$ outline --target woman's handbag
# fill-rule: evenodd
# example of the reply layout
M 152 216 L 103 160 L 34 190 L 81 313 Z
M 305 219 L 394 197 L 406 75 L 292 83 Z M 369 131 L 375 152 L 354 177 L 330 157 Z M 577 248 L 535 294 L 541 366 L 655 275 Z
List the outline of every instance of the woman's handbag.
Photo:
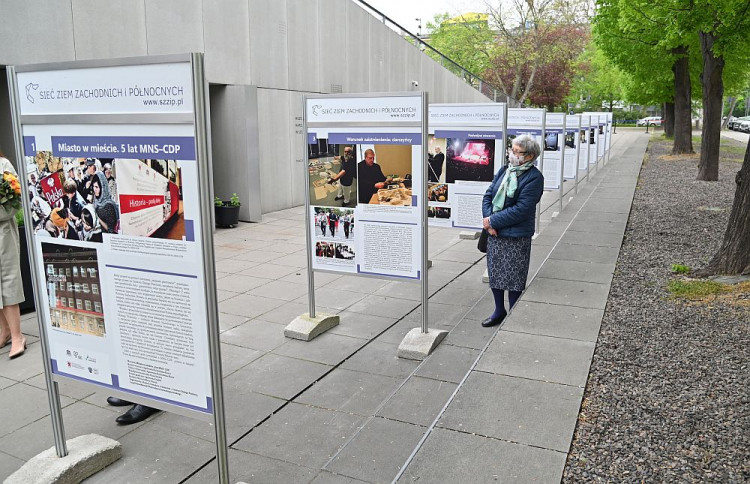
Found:
M 480 252 L 485 253 L 487 252 L 487 247 L 489 232 L 485 229 L 483 229 L 479 238 L 478 241 L 477 247 Z

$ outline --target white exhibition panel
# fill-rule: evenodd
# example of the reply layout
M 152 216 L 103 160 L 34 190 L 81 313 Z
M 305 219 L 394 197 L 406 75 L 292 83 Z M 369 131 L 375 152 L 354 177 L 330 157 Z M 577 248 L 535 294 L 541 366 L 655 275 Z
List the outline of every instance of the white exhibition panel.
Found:
M 482 199 L 494 176 L 505 163 L 505 129 L 506 107 L 504 103 L 476 103 L 472 104 L 433 104 L 429 105 L 428 166 L 428 217 L 430 225 L 475 230 L 482 230 Z M 438 146 L 442 153 L 436 152 Z
M 598 162 L 598 157 L 599 135 L 598 136 L 599 119 L 598 115 L 588 113 L 590 120 L 588 134 L 588 139 L 589 147 L 588 145 L 589 165 L 596 165 Z
M 328 146 L 327 155 L 310 158 L 307 169 L 310 250 L 313 270 L 398 279 L 415 282 L 422 281 L 424 200 L 420 188 L 424 186 L 422 145 L 425 101 L 422 92 L 407 95 L 339 96 L 316 96 L 306 98 L 306 136 L 311 147 Z M 356 167 L 350 185 L 344 185 L 343 180 L 330 183 L 330 178 L 346 170 L 347 166 Z M 356 159 L 346 165 L 342 157 L 344 147 L 352 148 Z M 348 205 L 338 194 L 346 186 L 353 189 Z
M 591 122 L 590 116 L 586 114 L 583 114 L 579 116 L 581 118 L 579 142 L 580 148 L 578 163 L 579 170 L 588 171 L 589 165 L 590 153 L 589 142 Z
M 520 135 L 527 134 L 535 138 L 542 149 L 541 153 L 538 159 L 535 163 L 536 167 L 541 171 L 545 179 L 545 190 L 549 189 L 547 178 L 556 175 L 547 173 L 546 160 L 546 154 L 544 149 L 546 110 L 542 108 L 509 108 L 507 116 L 507 133 L 506 150 L 510 149 L 511 144 L 513 139 Z
M 201 204 L 211 204 L 200 188 L 195 124 L 176 121 L 193 112 L 193 71 L 189 59 L 179 62 L 18 72 L 20 115 L 56 114 L 79 120 L 96 113 L 109 121 L 97 123 L 56 120 L 55 124 L 22 124 L 25 167 L 20 173 L 33 187 L 32 174 L 37 183 L 29 212 L 33 236 L 30 256 L 35 258 L 42 303 L 38 313 L 46 332 L 53 374 L 149 401 L 152 406 L 208 415 L 214 413 L 207 322 L 205 249 L 202 242 L 203 230 L 212 230 L 202 221 Z M 60 189 L 72 181 L 79 189 L 73 197 L 97 215 L 90 227 Z M 168 122 L 135 124 L 131 116 L 158 113 Z M 112 166 L 112 180 L 107 180 L 101 169 L 106 162 Z M 131 115 L 129 124 L 117 123 L 120 115 Z M 51 222 L 67 215 L 69 221 L 58 226 Z M 91 168 L 98 173 L 86 174 L 89 159 L 96 159 Z
M 565 179 L 576 179 L 578 170 L 579 161 L 579 157 L 581 150 L 581 115 L 566 115 L 566 129 L 564 149 L 564 165 L 563 174 Z
M 563 164 L 563 154 L 565 134 L 565 127 L 566 115 L 563 113 L 554 113 L 546 112 L 546 118 L 544 142 L 541 148 L 545 151 L 544 166 L 545 189 L 552 190 L 556 190 L 561 189 Z

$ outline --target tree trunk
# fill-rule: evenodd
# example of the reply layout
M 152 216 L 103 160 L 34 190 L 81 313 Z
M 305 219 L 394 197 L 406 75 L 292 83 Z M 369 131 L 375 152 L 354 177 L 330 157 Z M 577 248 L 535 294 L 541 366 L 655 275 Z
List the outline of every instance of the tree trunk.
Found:
M 668 138 L 673 138 L 675 131 L 675 107 L 674 103 L 666 102 L 668 103 L 664 103 L 664 121 L 665 119 L 664 128 L 665 136 Z
M 707 266 L 696 273 L 700 277 L 721 274 L 731 275 L 740 274 L 750 274 L 750 141 L 746 150 L 743 164 L 735 179 L 737 185 L 734 200 L 727 227 L 721 247 Z
M 721 119 L 723 103 L 723 70 L 725 62 L 723 56 L 715 57 L 713 51 L 715 37 L 712 33 L 699 32 L 703 62 L 703 70 L 701 74 L 704 120 L 702 132 L 701 150 L 697 180 L 708 181 L 718 181 L 721 129 Z
M 678 56 L 673 66 L 674 78 L 674 141 L 672 154 L 690 154 L 694 153 L 692 142 L 691 109 L 691 93 L 690 76 L 688 63 L 687 46 L 683 46 L 672 49 L 672 53 Z

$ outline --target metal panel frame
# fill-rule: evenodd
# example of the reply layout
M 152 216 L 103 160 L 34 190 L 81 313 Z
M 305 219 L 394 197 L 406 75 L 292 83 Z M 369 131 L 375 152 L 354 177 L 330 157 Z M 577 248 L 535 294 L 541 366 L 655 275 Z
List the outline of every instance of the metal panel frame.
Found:
M 8 83 L 11 96 L 11 110 L 14 132 L 16 157 L 19 161 L 19 177 L 27 177 L 24 160 L 23 125 L 47 124 L 183 124 L 194 123 L 194 131 L 199 193 L 211 194 L 210 122 L 207 96 L 208 84 L 205 79 L 202 53 L 52 63 L 7 67 Z M 130 114 L 64 115 L 21 115 L 16 74 L 23 72 L 38 72 L 75 69 L 163 64 L 164 63 L 190 63 L 191 68 L 194 108 L 193 114 L 154 114 L 134 115 Z M 220 482 L 229 483 L 227 444 L 223 395 L 213 242 L 213 213 L 211 200 L 206 200 L 200 206 L 202 229 L 204 288 L 206 311 L 212 397 Z M 39 267 L 36 255 L 36 241 L 31 224 L 25 224 L 26 236 L 33 245 L 33 256 L 29 258 L 34 276 L 32 280 L 37 307 L 40 314 L 38 320 L 43 360 L 57 457 L 63 457 L 68 454 L 59 395 L 58 382 L 73 380 L 65 375 L 53 374 L 47 329 L 41 308 L 45 307 L 38 280 Z M 179 406 L 134 395 L 121 391 L 107 389 L 112 395 L 148 405 L 155 405 L 167 411 L 203 420 L 211 420 L 211 415 Z M 21 182 L 25 220 L 31 220 L 27 184 Z M 101 390 L 107 387 L 91 382 L 81 382 Z
M 422 333 L 428 333 L 428 303 L 429 297 L 428 274 L 428 233 L 427 172 L 427 142 L 429 106 L 427 92 L 368 93 L 316 94 L 307 94 L 303 96 L 303 128 L 305 188 L 305 232 L 308 280 L 308 311 L 311 318 L 316 318 L 314 272 L 343 274 L 339 271 L 313 268 L 312 241 L 310 210 L 311 206 L 310 196 L 308 133 L 310 127 L 416 127 L 421 126 L 421 159 L 422 181 L 419 195 L 422 200 L 422 210 L 420 214 L 420 226 L 422 237 L 420 264 L 421 281 L 407 281 L 421 284 L 421 294 L 422 316 L 421 329 Z M 307 106 L 308 100 L 337 98 L 356 99 L 387 97 L 417 97 L 418 93 L 421 99 L 422 123 L 410 122 L 391 123 L 383 122 L 308 122 L 307 115 Z M 346 275 L 391 280 L 398 280 L 393 277 L 354 273 L 346 273 Z

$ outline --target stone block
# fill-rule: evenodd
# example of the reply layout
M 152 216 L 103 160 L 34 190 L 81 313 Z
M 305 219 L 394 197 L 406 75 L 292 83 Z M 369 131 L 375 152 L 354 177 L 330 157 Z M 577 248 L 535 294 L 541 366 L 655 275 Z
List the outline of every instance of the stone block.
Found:
M 427 333 L 423 333 L 421 328 L 414 328 L 409 332 L 401 343 L 398 348 L 398 357 L 401 358 L 415 360 L 422 360 L 430 354 L 442 341 L 449 332 L 442 330 L 430 329 Z
M 459 235 L 459 238 L 463 240 L 475 240 L 479 238 L 481 232 L 469 231 L 461 231 Z
M 30 459 L 26 464 L 4 481 L 7 484 L 46 484 L 77 484 L 121 458 L 121 444 L 114 440 L 94 434 L 87 434 L 67 441 L 68 455 L 62 458 L 58 458 L 54 447 L 47 450 Z
M 305 341 L 310 341 L 326 331 L 338 325 L 340 321 L 340 316 L 322 313 L 317 314 L 315 318 L 310 318 L 309 313 L 305 313 L 294 319 L 284 330 L 284 335 L 289 338 Z

